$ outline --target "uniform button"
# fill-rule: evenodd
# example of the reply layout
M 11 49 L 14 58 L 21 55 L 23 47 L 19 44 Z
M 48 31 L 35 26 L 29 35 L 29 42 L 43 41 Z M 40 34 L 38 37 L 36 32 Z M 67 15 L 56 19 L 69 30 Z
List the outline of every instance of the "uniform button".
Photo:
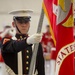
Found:
M 26 71 L 27 70 L 30 68 L 26 67 Z
M 23 38 L 26 39 L 26 37 Z
M 22 39 L 22 36 L 19 37 Z
M 29 58 L 29 56 L 26 56 L 26 58 Z
M 27 64 L 29 64 L 28 60 L 26 63 Z
M 26 52 L 29 53 L 28 49 Z

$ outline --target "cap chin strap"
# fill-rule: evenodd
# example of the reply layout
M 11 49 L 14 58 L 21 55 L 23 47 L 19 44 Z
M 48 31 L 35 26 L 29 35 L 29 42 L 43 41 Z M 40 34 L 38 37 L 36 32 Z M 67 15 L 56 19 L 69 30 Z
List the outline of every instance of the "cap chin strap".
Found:
M 22 34 L 18 27 L 17 26 L 15 22 L 16 29 L 17 27 L 18 32 Z

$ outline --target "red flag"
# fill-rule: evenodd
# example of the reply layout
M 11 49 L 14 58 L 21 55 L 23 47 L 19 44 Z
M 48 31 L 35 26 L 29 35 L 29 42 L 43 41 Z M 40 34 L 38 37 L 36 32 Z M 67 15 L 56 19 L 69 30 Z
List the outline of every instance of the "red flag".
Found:
M 72 9 L 73 5 L 72 0 L 44 0 L 44 2 L 43 6 L 46 14 L 48 18 L 48 20 L 50 24 L 51 28 L 51 32 L 54 40 L 55 41 L 57 50 L 56 49 L 57 54 L 56 67 L 56 74 L 54 75 L 74 75 L 74 68 L 73 61 L 74 57 L 72 53 L 75 51 L 75 47 L 74 49 L 75 46 L 73 36 L 73 13 Z M 56 15 L 58 15 L 57 18 L 57 26 L 56 23 Z
M 50 26 L 50 31 L 52 35 L 52 37 L 54 41 L 54 42 L 56 46 L 56 17 L 57 5 L 57 0 L 44 0 L 43 5 L 44 10 L 49 22 Z M 53 13 L 53 9 L 54 7 L 55 11 Z
M 74 62 L 73 64 L 74 60 L 74 54 L 73 53 L 75 49 L 75 46 L 73 36 L 73 9 L 72 11 L 73 7 L 73 3 L 72 0 L 58 0 L 58 6 L 57 21 L 57 44 L 56 45 L 57 51 L 58 55 L 57 53 L 56 66 L 56 74 L 54 75 L 74 75 Z
M 50 27 L 50 31 L 55 45 L 56 47 L 56 22 L 57 8 L 57 0 L 44 0 L 43 5 L 44 10 L 49 22 Z M 54 48 L 51 49 L 51 54 L 50 58 L 54 60 L 55 59 L 56 61 L 56 49 Z M 53 49 L 54 49 L 54 50 L 53 51 Z

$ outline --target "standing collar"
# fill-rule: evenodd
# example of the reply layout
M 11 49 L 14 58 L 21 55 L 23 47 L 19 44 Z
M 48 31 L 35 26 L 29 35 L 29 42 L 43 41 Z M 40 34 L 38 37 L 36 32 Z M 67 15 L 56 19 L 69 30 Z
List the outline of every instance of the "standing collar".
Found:
M 28 37 L 28 34 L 16 34 L 16 38 L 19 39 L 25 38 Z

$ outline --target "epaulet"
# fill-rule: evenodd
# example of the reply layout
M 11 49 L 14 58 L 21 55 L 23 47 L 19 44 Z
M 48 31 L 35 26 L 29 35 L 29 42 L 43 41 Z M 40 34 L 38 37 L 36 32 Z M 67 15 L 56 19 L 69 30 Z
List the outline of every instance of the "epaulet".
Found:
M 2 43 L 4 44 L 8 42 L 9 40 L 10 42 L 10 38 L 6 38 L 6 37 L 2 39 L 3 42 Z

